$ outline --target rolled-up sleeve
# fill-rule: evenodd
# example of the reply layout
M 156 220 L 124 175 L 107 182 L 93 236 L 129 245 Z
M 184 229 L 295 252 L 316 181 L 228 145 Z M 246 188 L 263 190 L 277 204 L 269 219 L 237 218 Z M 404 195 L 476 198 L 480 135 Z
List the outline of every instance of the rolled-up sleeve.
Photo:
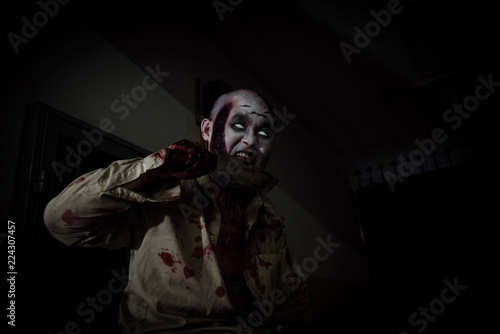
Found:
M 165 154 L 162 150 L 143 158 L 115 161 L 106 168 L 93 171 L 81 176 L 71 183 L 57 196 L 49 202 L 45 209 L 44 220 L 49 231 L 56 239 L 67 245 L 76 246 L 115 248 L 127 247 L 131 246 L 136 226 L 146 219 L 144 215 L 144 206 L 140 203 L 157 202 L 167 202 L 175 200 L 180 196 L 180 184 L 179 180 L 167 183 L 147 192 L 135 192 L 121 186 L 137 179 L 149 170 L 159 167 L 163 164 Z

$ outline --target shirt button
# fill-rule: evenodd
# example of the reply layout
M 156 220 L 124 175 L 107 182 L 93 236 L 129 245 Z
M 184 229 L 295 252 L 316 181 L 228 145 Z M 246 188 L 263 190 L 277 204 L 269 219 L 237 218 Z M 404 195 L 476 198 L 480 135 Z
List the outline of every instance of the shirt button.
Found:
M 210 238 L 211 241 L 214 241 L 215 240 L 215 236 L 213 235 L 211 235 Z

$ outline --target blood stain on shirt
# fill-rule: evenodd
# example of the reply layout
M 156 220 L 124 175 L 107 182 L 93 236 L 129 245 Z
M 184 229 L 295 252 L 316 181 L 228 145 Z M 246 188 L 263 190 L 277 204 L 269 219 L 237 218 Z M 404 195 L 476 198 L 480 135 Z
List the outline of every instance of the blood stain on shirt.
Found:
M 71 183 L 68 187 L 70 187 L 76 184 L 83 182 L 85 179 L 85 177 L 81 177 Z
M 215 293 L 218 297 L 222 297 L 221 298 L 225 296 L 225 290 L 224 288 L 220 286 L 221 287 L 217 287 Z
M 203 249 L 203 254 L 205 255 L 209 255 L 212 251 L 212 249 L 211 244 L 207 244 Z
M 75 220 L 76 216 L 71 210 L 66 210 L 61 217 L 61 219 L 65 222 L 64 226 L 71 226 L 75 223 L 76 219 Z
M 161 159 L 162 160 L 164 160 L 166 155 L 166 150 L 164 149 L 162 149 L 158 151 L 154 153 L 153 152 L 153 156 L 154 156 Z
M 259 265 L 262 267 L 266 267 L 264 268 L 269 269 L 269 267 L 273 264 L 270 262 L 266 261 L 262 259 L 258 256 L 257 256 L 259 263 Z
M 281 219 L 271 219 L 271 223 L 269 224 L 269 228 L 273 230 L 277 230 L 281 229 L 282 225 L 282 223 Z
M 258 290 L 259 290 L 260 294 L 264 294 L 267 288 L 264 284 L 261 284 L 259 274 L 258 266 L 255 262 L 255 260 L 253 257 L 248 260 L 249 265 L 248 267 L 248 271 L 250 275 L 254 280 Z M 258 257 L 260 263 L 261 259 L 257 256 Z
M 207 244 L 204 248 L 203 246 L 203 255 L 205 255 L 209 260 L 213 261 L 213 259 L 211 257 L 211 253 L 213 252 L 211 244 Z
M 203 255 L 203 248 L 201 247 L 195 247 L 192 256 L 196 258 L 196 259 L 200 259 Z
M 183 268 L 185 278 L 188 279 L 194 276 L 194 271 L 190 269 L 186 266 L 185 265 L 184 270 Z
M 167 266 L 171 267 L 173 272 L 175 272 L 175 271 L 172 267 L 176 264 L 174 263 L 179 263 L 180 265 L 181 261 L 180 260 L 176 260 L 173 256 L 173 255 L 167 252 L 162 252 L 157 254 L 162 258 L 162 260 Z

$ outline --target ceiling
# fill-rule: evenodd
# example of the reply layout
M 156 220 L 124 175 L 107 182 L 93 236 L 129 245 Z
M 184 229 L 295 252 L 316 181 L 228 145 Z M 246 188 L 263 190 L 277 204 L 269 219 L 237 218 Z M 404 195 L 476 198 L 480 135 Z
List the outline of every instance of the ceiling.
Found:
M 386 25 L 373 33 L 368 45 L 351 54 L 348 62 L 339 44 L 355 46 L 355 26 L 364 31 L 367 24 L 396 1 L 350 1 L 304 0 L 286 1 L 236 0 L 218 1 L 208 0 L 196 2 L 164 2 L 146 1 L 125 3 L 109 1 L 106 7 L 100 2 L 75 3 L 62 9 L 72 13 L 97 28 L 116 22 L 150 22 L 147 24 L 175 27 L 175 22 L 186 19 L 261 84 L 292 113 L 298 115 L 301 122 L 336 152 L 354 160 L 373 159 L 384 152 L 399 152 L 418 136 L 427 136 L 432 129 L 442 124 L 442 113 L 473 90 L 478 75 L 491 73 L 497 58 L 498 30 L 492 6 L 478 1 L 462 2 L 402 1 Z M 229 7 L 220 16 L 215 8 L 216 4 Z M 72 15 L 65 15 L 59 23 L 73 19 Z

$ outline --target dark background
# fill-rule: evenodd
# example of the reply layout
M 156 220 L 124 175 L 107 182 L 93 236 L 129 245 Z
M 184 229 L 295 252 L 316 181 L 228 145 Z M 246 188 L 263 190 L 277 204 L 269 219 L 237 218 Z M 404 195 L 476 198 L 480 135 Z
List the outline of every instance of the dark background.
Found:
M 39 52 L 48 50 L 44 40 L 56 32 L 81 22 L 97 31 L 132 60 L 140 63 L 136 55 L 139 51 L 130 49 L 126 42 L 126 36 L 142 37 L 145 45 L 154 49 L 164 30 L 176 29 L 176 22 L 189 21 L 278 99 L 286 102 L 318 140 L 351 162 L 352 189 L 361 227 L 357 236 L 343 235 L 348 240 L 363 240 L 362 246 L 356 248 L 365 256 L 370 281 L 349 304 L 332 299 L 322 303 L 318 312 L 323 332 L 351 333 L 417 331 L 408 324 L 409 315 L 439 297 L 446 278 L 452 282 L 455 277 L 468 288 L 424 331 L 428 333 L 484 332 L 493 319 L 493 307 L 485 302 L 493 299 L 494 238 L 496 215 L 492 212 L 496 205 L 496 139 L 499 98 L 496 92 L 454 132 L 441 120 L 444 111 L 474 92 L 479 74 L 486 78 L 491 72 L 494 81 L 500 81 L 498 42 L 498 15 L 493 3 L 485 1 L 445 2 L 420 1 L 400 2 L 405 8 L 358 54 L 352 55 L 352 62 L 348 65 L 339 47 L 341 41 L 353 44 L 354 26 L 362 27 L 371 20 L 370 11 L 386 8 L 387 1 L 245 1 L 226 14 L 223 23 L 218 19 L 211 2 L 121 2 L 73 1 L 61 7 L 60 12 L 26 45 L 21 45 L 19 54 L 14 54 L 7 38 L 2 38 L 2 99 L 7 100 L 11 94 L 9 83 Z M 35 244 L 25 241 L 22 261 L 28 282 L 23 285 L 25 306 L 18 314 L 19 324 L 46 323 L 39 328 L 54 330 L 74 315 L 74 305 L 106 284 L 111 276 L 102 277 L 84 292 L 67 300 L 66 313 L 57 313 L 66 307 L 58 301 L 48 301 L 50 290 L 39 296 L 36 291 L 45 289 L 57 272 L 50 269 L 50 252 L 32 253 Z M 405 156 L 414 148 L 413 140 L 427 138 L 435 127 L 443 127 L 451 138 L 439 151 L 447 149 L 463 156 L 440 167 L 437 154 L 427 160 L 428 169 L 410 177 L 393 192 L 372 173 L 377 170 L 389 170 L 399 154 Z M 2 11 L 3 37 L 11 30 L 19 34 L 22 18 L 40 9 L 35 1 L 4 3 Z M 4 164 L 17 166 L 21 145 L 9 143 L 10 120 L 4 118 L 2 144 Z M 83 332 L 97 332 L 112 324 L 117 310 L 110 310 Z M 5 212 L 8 219 L 17 220 L 16 202 L 8 186 Z M 71 259 L 90 266 L 95 255 L 83 255 L 82 260 L 75 256 Z M 319 210 L 304 197 L 303 204 L 312 211 Z M 111 266 L 119 270 L 123 262 L 119 256 Z M 328 227 L 335 231 L 335 222 L 321 220 Z M 182 100 L 182 93 L 171 87 L 171 93 Z M 314 284 L 310 288 L 316 296 L 322 293 Z M 331 195 L 320 188 L 319 195 L 325 197 Z M 10 169 L 2 174 L 13 180 Z M 109 266 L 101 272 L 109 273 Z

